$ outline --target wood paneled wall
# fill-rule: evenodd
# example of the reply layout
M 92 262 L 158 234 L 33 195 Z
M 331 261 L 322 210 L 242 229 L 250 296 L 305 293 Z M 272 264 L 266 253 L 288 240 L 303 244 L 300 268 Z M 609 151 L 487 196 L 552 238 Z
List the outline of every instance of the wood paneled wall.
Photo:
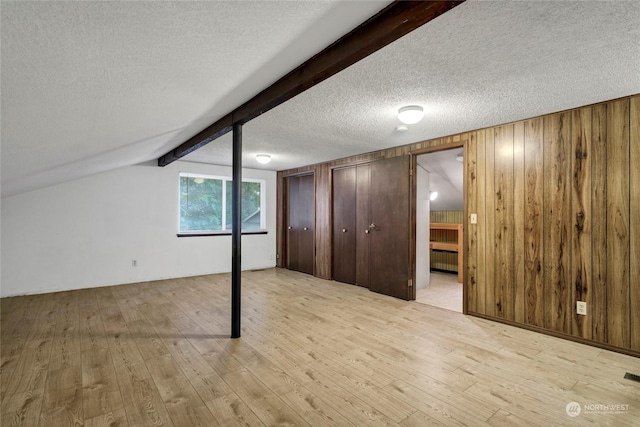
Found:
M 478 212 L 478 226 L 471 225 L 468 243 L 469 311 L 625 349 L 640 351 L 640 254 L 638 250 L 640 239 L 640 147 L 640 96 L 635 96 L 474 132 L 468 148 L 467 200 L 469 212 Z M 587 301 L 587 316 L 577 315 L 576 301 Z
M 458 143 L 465 146 L 465 193 L 466 213 L 478 213 L 478 223 L 473 225 L 465 217 L 467 309 L 469 313 L 640 355 L 640 94 L 594 105 L 503 125 L 279 173 L 279 178 L 306 170 L 316 170 L 317 275 L 328 279 L 331 273 L 330 216 L 331 167 L 408 154 Z M 587 301 L 587 316 L 576 315 L 576 301 Z M 282 238 L 278 232 L 278 250 L 281 254 Z
M 453 272 L 458 272 L 458 254 L 454 252 L 440 251 L 431 250 L 430 253 L 430 267 L 434 269 Z M 464 221 L 464 211 L 430 211 L 430 223 L 443 223 L 462 224 Z M 457 244 L 457 231 L 453 230 L 430 230 L 430 240 L 452 242 Z
M 464 220 L 464 211 L 460 211 L 456 210 L 452 211 L 440 211 L 430 210 L 430 222 L 435 223 L 445 223 L 462 224 Z

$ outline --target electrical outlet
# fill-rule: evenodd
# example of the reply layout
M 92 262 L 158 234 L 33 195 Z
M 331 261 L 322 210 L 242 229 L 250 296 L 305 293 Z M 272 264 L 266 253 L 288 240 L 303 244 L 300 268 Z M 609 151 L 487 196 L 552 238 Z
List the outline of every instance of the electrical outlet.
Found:
M 131 261 L 131 266 L 133 267 L 137 267 L 137 259 L 136 261 L 135 259 Z
M 477 224 L 477 215 L 476 213 L 472 213 L 471 215 L 470 213 L 470 223 L 473 224 Z
M 576 306 L 576 308 L 577 314 L 582 315 L 587 315 L 587 303 L 582 301 L 577 301 Z

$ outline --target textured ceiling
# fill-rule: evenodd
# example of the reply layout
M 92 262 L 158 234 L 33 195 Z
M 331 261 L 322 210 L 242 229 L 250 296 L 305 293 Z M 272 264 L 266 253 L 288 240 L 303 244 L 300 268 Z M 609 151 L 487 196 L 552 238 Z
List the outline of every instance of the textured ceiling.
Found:
M 384 7 L 389 1 L 340 2 L 336 1 L 278 1 L 116 2 L 2 1 L 0 5 L 1 19 L 1 92 L 2 192 L 4 196 L 111 169 L 157 158 L 238 106 Z
M 10 195 L 122 166 L 154 160 L 245 101 L 382 8 L 387 2 L 350 1 L 114 2 L 1 2 L 1 88 L 2 196 Z M 640 92 L 640 1 L 527 2 L 470 0 L 341 73 L 248 123 L 244 130 L 245 166 L 280 170 L 517 120 Z M 228 135 L 189 155 L 185 160 L 230 165 L 231 139 Z M 403 134 L 395 133 L 397 108 L 411 103 L 425 106 L 426 118 Z M 274 161 L 265 167 L 256 163 L 253 156 L 260 151 L 272 154 Z
M 260 167 L 252 157 L 259 152 L 271 153 L 274 159 L 267 167 L 276 171 L 518 120 L 633 94 L 640 92 L 640 1 L 605 2 L 597 1 L 566 2 L 468 1 L 331 78 L 248 123 L 243 132 L 246 165 Z M 228 136 L 189 155 L 186 160 L 230 164 L 232 139 Z M 425 106 L 425 119 L 404 133 L 395 132 L 397 108 L 413 104 Z

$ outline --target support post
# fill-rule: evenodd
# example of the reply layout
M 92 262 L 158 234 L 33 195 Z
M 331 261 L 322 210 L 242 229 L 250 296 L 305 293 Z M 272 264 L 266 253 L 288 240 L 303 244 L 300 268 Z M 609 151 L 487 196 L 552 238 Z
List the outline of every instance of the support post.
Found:
M 240 338 L 241 334 L 241 267 L 242 207 L 241 199 L 242 179 L 242 125 L 239 123 L 233 123 L 233 146 L 232 181 L 232 251 L 231 306 L 231 338 Z

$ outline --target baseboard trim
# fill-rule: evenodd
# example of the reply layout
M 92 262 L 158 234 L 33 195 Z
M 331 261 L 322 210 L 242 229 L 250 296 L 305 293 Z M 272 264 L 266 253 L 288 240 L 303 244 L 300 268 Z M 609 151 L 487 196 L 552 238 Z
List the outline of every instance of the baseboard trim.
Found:
M 607 350 L 635 357 L 640 359 L 640 352 L 632 349 L 623 348 L 575 336 L 561 332 L 551 330 L 532 325 L 523 324 L 509 320 L 485 315 L 480 313 L 468 312 L 467 315 L 504 324 L 559 338 L 564 339 L 582 344 Z

